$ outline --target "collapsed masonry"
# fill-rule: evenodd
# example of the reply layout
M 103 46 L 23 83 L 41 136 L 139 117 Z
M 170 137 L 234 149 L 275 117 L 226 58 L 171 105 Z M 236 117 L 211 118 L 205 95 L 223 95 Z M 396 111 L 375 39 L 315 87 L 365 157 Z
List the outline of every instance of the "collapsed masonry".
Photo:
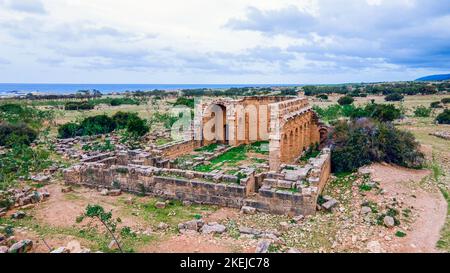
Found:
M 127 192 L 159 197 L 234 208 L 240 208 L 244 206 L 251 206 L 262 212 L 292 215 L 308 215 L 315 214 L 317 199 L 329 177 L 331 168 L 330 149 L 324 148 L 316 158 L 309 159 L 308 163 L 302 166 L 294 163 L 309 146 L 320 143 L 326 133 L 305 98 L 270 97 L 250 97 L 239 100 L 222 100 L 199 105 L 196 109 L 201 112 L 201 116 L 195 120 L 192 132 L 192 138 L 162 146 L 149 152 L 139 151 L 123 151 L 103 154 L 85 159 L 80 164 L 64 170 L 65 183 L 99 188 L 120 189 Z M 237 176 L 220 173 L 206 173 L 177 169 L 173 163 L 173 159 L 191 152 L 200 147 L 213 143 L 222 143 L 232 147 L 264 140 L 269 141 L 269 160 L 270 170 L 259 174 L 253 168 L 247 168 L 241 171 L 245 175 Z M 208 140 L 202 136 L 201 140 L 195 139 L 193 135 L 204 134 L 204 128 L 212 125 L 213 137 Z M 211 114 L 209 106 L 215 106 L 221 111 Z M 245 106 L 243 114 L 236 110 L 240 106 Z M 267 134 L 259 128 L 267 128 Z

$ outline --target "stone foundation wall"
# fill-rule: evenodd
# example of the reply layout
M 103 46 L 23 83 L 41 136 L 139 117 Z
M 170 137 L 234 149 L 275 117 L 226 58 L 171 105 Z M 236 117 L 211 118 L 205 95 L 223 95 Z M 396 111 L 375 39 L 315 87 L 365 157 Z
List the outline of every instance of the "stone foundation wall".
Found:
M 235 208 L 239 208 L 245 205 L 254 207 L 260 211 L 274 214 L 305 215 L 315 214 L 317 198 L 329 177 L 330 165 L 330 153 L 328 149 L 324 149 L 318 157 L 313 159 L 305 166 L 284 166 L 284 170 L 280 172 L 271 172 L 255 175 L 255 170 L 247 169 L 246 178 L 240 180 L 234 175 L 215 174 L 157 167 L 143 164 L 157 160 L 145 153 L 130 152 L 102 158 L 97 162 L 88 162 L 76 165 L 64 171 L 65 183 L 98 188 L 119 189 L 126 192 L 149 195 L 167 199 L 184 200 L 196 203 L 216 205 Z M 141 164 L 119 165 L 127 160 L 137 161 Z
M 201 145 L 200 141 L 190 140 L 186 141 L 183 141 L 174 143 L 170 143 L 163 146 L 161 146 L 157 148 L 157 152 L 163 156 L 170 159 L 174 159 L 182 155 L 188 154 L 201 147 Z

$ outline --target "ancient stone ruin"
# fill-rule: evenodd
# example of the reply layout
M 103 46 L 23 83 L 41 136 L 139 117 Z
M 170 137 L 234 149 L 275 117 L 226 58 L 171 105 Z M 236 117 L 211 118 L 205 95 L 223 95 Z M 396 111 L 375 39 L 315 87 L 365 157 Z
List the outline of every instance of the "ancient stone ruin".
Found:
M 63 171 L 66 184 L 82 185 L 90 187 L 119 190 L 137 194 L 149 195 L 164 198 L 243 209 L 243 213 L 251 213 L 255 210 L 274 214 L 303 215 L 315 214 L 317 199 L 330 176 L 330 150 L 323 147 L 316 157 L 310 158 L 301 165 L 298 161 L 311 146 L 319 147 L 327 132 L 327 128 L 321 124 L 306 100 L 302 98 L 274 97 L 250 97 L 237 100 L 218 100 L 198 104 L 196 108 L 196 118 L 182 140 L 164 145 L 147 151 L 141 150 L 125 150 L 106 153 L 83 159 L 81 163 Z M 201 164 L 209 164 L 209 160 L 227 152 L 230 148 L 262 141 L 268 142 L 268 164 L 257 169 L 250 167 L 242 167 L 238 174 L 228 174 L 222 171 L 200 172 L 179 167 L 175 162 L 178 157 L 188 154 L 201 147 L 215 143 L 220 144 L 215 153 L 210 153 L 210 157 L 200 157 Z

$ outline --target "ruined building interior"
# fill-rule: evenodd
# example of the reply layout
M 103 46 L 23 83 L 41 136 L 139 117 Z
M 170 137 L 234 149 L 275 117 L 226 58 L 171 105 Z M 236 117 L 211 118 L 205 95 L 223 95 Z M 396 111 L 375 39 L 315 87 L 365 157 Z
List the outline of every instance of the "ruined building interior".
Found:
M 83 160 L 80 164 L 65 170 L 64 174 L 66 183 L 99 188 L 118 188 L 124 191 L 150 195 L 168 199 L 186 200 L 196 203 L 209 204 L 235 208 L 250 207 L 262 212 L 293 215 L 308 215 L 315 214 L 317 199 L 330 175 L 330 150 L 321 144 L 326 139 L 327 129 L 319 120 L 305 98 L 274 96 L 256 96 L 233 100 L 224 98 L 197 103 L 195 109 L 195 117 L 188 131 L 184 135 L 184 139 L 164 145 L 150 151 L 132 150 L 107 153 Z M 214 152 L 200 158 L 196 164 L 208 164 L 231 149 L 254 143 L 265 143 L 269 161 L 257 169 L 253 167 L 242 167 L 238 173 L 230 174 L 222 170 L 202 172 L 179 166 L 177 158 L 193 153 L 197 150 L 212 144 L 221 144 Z M 310 147 L 322 147 L 316 156 L 300 164 L 299 160 Z

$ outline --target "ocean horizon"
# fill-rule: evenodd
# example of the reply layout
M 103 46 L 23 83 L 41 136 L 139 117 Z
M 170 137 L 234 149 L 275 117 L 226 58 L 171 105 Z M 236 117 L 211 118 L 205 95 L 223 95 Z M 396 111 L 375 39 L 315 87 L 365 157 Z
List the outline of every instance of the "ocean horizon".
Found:
M 164 90 L 169 91 L 187 89 L 201 89 L 205 88 L 210 89 L 223 89 L 249 87 L 281 87 L 302 86 L 299 84 L 53 84 L 55 83 L 49 84 L 43 83 L 35 84 L 5 83 L 0 83 L 0 94 L 29 93 L 60 94 L 67 94 L 74 93 L 81 90 L 97 90 L 103 93 L 121 93 L 129 91 L 139 91 Z

